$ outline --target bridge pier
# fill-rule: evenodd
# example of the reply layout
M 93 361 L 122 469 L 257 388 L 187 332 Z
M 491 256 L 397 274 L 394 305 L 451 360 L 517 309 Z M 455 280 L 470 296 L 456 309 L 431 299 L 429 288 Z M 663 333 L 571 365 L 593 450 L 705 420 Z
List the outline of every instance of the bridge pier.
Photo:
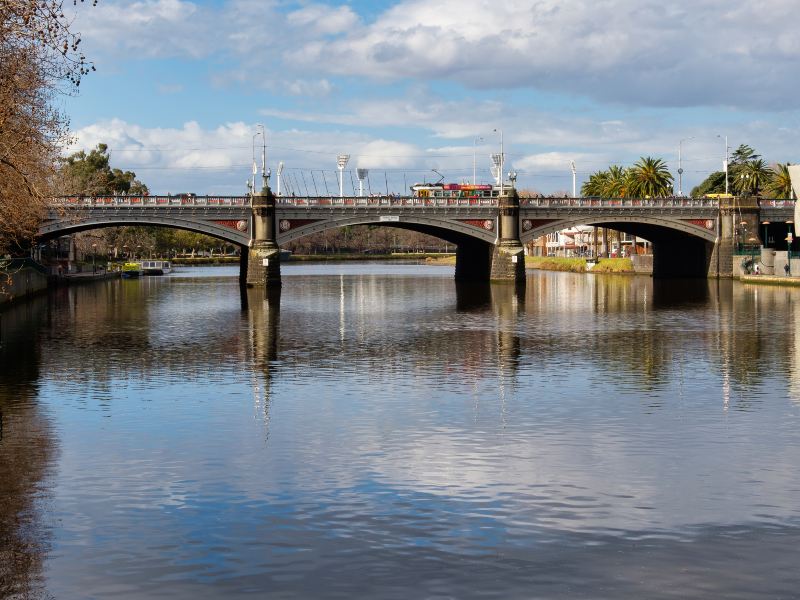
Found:
M 519 198 L 514 188 L 509 188 L 504 195 L 499 197 L 498 224 L 498 239 L 492 253 L 490 276 L 491 281 L 515 283 L 524 285 L 526 277 L 524 248 L 520 239 L 520 207 Z
M 253 238 L 247 251 L 246 270 L 246 287 L 277 287 L 281 286 L 280 263 L 280 249 L 276 240 L 276 232 L 275 197 L 268 186 L 260 192 L 253 195 L 252 200 Z

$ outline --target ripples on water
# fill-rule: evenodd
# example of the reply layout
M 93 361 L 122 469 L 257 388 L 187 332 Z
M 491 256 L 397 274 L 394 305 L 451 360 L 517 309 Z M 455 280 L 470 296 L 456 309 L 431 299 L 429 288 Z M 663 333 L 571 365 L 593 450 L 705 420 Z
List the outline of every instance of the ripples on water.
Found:
M 273 598 L 577 598 L 794 597 L 800 585 L 795 562 L 798 542 L 800 362 L 795 351 L 800 298 L 792 289 L 747 287 L 729 282 L 661 283 L 645 278 L 531 273 L 525 293 L 508 286 L 456 286 L 449 268 L 406 265 L 289 265 L 279 297 L 252 290 L 241 299 L 234 269 L 190 269 L 165 277 L 71 288 L 6 310 L 2 322 L 0 505 L 0 595 L 66 598 L 223 597 L 252 593 Z

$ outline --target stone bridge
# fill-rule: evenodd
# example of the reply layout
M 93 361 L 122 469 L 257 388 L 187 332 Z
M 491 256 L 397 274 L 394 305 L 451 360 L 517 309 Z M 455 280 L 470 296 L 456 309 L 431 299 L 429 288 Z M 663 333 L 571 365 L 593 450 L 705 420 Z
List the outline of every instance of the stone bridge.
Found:
M 53 201 L 51 211 L 38 232 L 43 239 L 94 228 L 125 225 L 149 225 L 173 227 L 207 234 L 244 247 L 241 278 L 251 286 L 280 284 L 279 246 L 312 233 L 350 225 L 381 225 L 420 231 L 448 241 L 457 246 L 456 279 L 525 282 L 523 244 L 543 235 L 577 225 L 590 225 L 618 230 L 651 241 L 654 249 L 654 277 L 725 277 L 733 274 L 733 250 L 737 235 L 744 226 L 752 234 L 760 237 L 763 223 L 779 224 L 793 221 L 794 202 L 789 200 L 705 199 L 671 198 L 643 199 L 555 198 L 519 198 L 512 187 L 500 198 L 427 198 L 388 196 L 373 197 L 275 197 L 268 188 L 252 196 L 126 196 L 61 198 Z

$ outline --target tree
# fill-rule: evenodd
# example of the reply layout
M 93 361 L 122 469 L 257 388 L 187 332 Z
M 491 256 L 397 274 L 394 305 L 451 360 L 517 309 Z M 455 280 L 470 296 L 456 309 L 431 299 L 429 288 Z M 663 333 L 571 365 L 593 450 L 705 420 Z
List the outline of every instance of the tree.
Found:
M 71 92 L 80 85 L 81 78 L 94 68 L 79 51 L 80 37 L 70 30 L 70 20 L 63 14 L 63 0 L 1 0 L 0 5 L 0 254 L 26 246 L 33 237 L 51 192 L 56 158 L 66 135 L 66 118 L 55 108 L 54 100 L 58 94 Z
M 772 167 L 771 176 L 766 187 L 766 192 L 774 198 L 789 199 L 793 197 L 791 181 L 787 164 L 778 163 Z
M 117 168 L 111 168 L 107 144 L 101 143 L 87 154 L 83 151 L 76 152 L 64 159 L 59 173 L 60 190 L 63 195 L 113 195 L 124 194 L 143 195 L 149 193 L 147 186 L 137 179 L 135 173 L 131 171 L 123 171 Z
M 763 159 L 759 158 L 753 158 L 742 164 L 738 164 L 733 179 L 733 183 L 734 191 L 740 195 L 750 195 L 757 196 L 768 183 L 771 177 L 772 173 Z
M 628 171 L 629 185 L 629 192 L 632 197 L 662 197 L 671 195 L 673 178 L 664 161 L 649 156 L 640 158 Z
M 589 197 L 604 197 L 608 178 L 608 171 L 597 171 L 589 176 L 588 180 L 584 182 L 581 188 L 581 195 Z

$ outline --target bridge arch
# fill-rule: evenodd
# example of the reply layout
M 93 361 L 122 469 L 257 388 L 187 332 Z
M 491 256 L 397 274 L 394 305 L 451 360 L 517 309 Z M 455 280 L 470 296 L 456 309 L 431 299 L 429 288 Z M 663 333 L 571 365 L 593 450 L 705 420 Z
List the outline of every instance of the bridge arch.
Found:
M 720 271 L 716 219 L 684 220 L 658 217 L 614 216 L 600 214 L 590 219 L 590 214 L 567 219 L 553 220 L 524 232 L 521 237 L 523 243 L 560 230 L 578 226 L 593 226 L 613 229 L 648 240 L 653 245 L 653 278 L 684 278 L 707 277 Z
M 454 219 L 439 219 L 425 216 L 407 215 L 400 216 L 396 221 L 382 220 L 374 215 L 360 215 L 352 217 L 325 217 L 286 231 L 281 231 L 280 224 L 277 240 L 280 245 L 297 240 L 305 236 L 336 228 L 359 225 L 385 226 L 415 231 L 434 236 L 456 245 L 471 241 L 495 244 L 497 236 L 496 231 L 497 226 L 496 219 L 489 219 L 492 223 L 492 229 L 481 228 Z
M 715 219 L 705 220 L 712 225 L 711 229 L 692 223 L 676 219 L 653 217 L 619 216 L 599 215 L 597 217 L 579 216 L 569 219 L 553 220 L 543 225 L 535 226 L 528 231 L 523 231 L 521 238 L 522 244 L 530 242 L 537 238 L 565 229 L 578 226 L 595 226 L 615 229 L 655 242 L 660 239 L 676 236 L 680 237 L 692 236 L 713 244 L 717 238 Z
M 250 245 L 250 233 L 251 226 L 248 218 L 246 231 L 241 231 L 236 228 L 224 225 L 213 221 L 199 220 L 188 217 L 175 217 L 157 216 L 159 217 L 111 215 L 107 216 L 92 216 L 85 218 L 52 218 L 44 222 L 37 233 L 42 241 L 61 236 L 88 230 L 122 226 L 152 226 L 179 229 L 207 235 L 236 245 L 245 246 Z

